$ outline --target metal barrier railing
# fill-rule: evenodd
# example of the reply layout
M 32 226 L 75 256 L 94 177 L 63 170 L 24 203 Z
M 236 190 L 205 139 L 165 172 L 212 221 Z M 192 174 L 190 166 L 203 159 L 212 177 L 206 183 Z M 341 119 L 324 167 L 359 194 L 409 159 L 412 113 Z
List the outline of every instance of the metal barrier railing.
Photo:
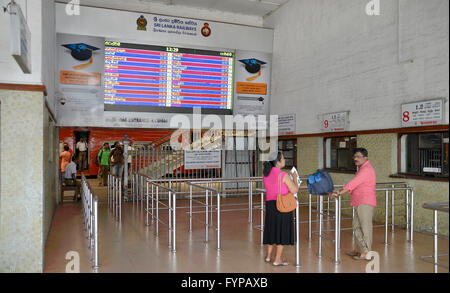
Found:
M 211 208 L 211 217 L 212 217 L 213 203 L 213 193 L 216 193 L 216 204 L 217 206 L 215 210 L 217 211 L 217 224 L 216 228 L 217 232 L 217 250 L 221 250 L 221 246 L 220 229 L 221 228 L 220 221 L 221 206 L 220 203 L 220 192 L 217 190 L 208 186 L 203 186 L 199 184 L 209 184 L 201 181 L 199 182 L 190 182 L 186 183 L 190 186 L 190 190 L 192 191 L 192 187 L 206 190 L 205 191 L 205 205 L 204 203 L 205 209 L 205 242 L 209 242 L 209 226 L 214 227 L 212 218 L 209 222 L 209 211 Z M 190 212 L 189 210 L 190 218 L 190 226 L 189 230 L 192 231 L 192 196 L 190 196 Z M 209 192 L 211 195 L 211 206 L 209 206 Z
M 84 174 L 82 172 L 81 177 L 81 187 L 82 208 L 84 223 L 85 230 L 87 234 L 88 243 L 91 253 L 91 259 L 93 262 L 93 268 L 96 269 L 99 267 L 98 260 L 98 197 L 93 194 Z
M 176 208 L 189 208 L 189 231 L 192 231 L 192 220 L 198 220 L 193 217 L 193 213 L 204 213 L 202 212 L 193 212 L 193 208 L 204 207 L 205 217 L 205 239 L 208 243 L 208 228 L 213 226 L 213 210 L 217 212 L 217 249 L 221 250 L 220 235 L 220 224 L 221 212 L 228 211 L 249 210 L 249 223 L 253 224 L 253 209 L 259 209 L 261 216 L 261 224 L 259 228 L 261 232 L 261 244 L 263 231 L 264 197 L 265 189 L 254 188 L 254 183 L 263 181 L 261 177 L 236 178 L 231 179 L 211 178 L 202 178 L 193 180 L 185 179 L 154 179 L 142 174 L 137 174 L 133 197 L 133 201 L 139 202 L 146 198 L 146 225 L 149 225 L 148 215 L 152 215 L 152 222 L 154 218 L 154 190 L 156 186 L 157 218 L 157 223 L 161 222 L 158 216 L 159 209 L 158 205 L 161 201 L 161 194 L 168 194 L 169 205 L 165 205 L 169 212 L 169 247 L 173 244 L 175 248 Z M 341 202 L 350 202 L 339 197 L 334 198 L 334 215 L 334 220 L 323 220 L 324 215 L 330 216 L 330 199 L 328 198 L 327 212 L 324 211 L 323 196 L 318 196 L 317 212 L 320 216 L 318 221 L 312 221 L 312 195 L 309 194 L 308 202 L 298 202 L 295 219 L 296 223 L 297 239 L 299 235 L 300 224 L 309 223 L 308 239 L 310 240 L 313 232 L 319 232 L 319 249 L 318 256 L 322 256 L 322 238 L 329 239 L 324 236 L 324 232 L 334 232 L 334 239 L 330 239 L 334 242 L 334 264 L 340 264 L 340 234 L 342 230 L 349 230 L 353 228 L 341 228 L 342 217 L 340 212 L 344 209 L 352 209 L 352 218 L 344 219 L 354 219 L 354 207 L 342 208 Z M 395 191 L 406 191 L 406 225 L 411 242 L 413 238 L 413 214 L 414 192 L 410 186 L 403 182 L 385 182 L 376 184 L 384 188 L 376 188 L 376 191 L 385 191 L 385 224 L 372 227 L 385 227 L 385 244 L 388 245 L 389 190 L 392 195 L 391 206 L 393 215 L 395 203 Z M 220 198 L 222 194 L 218 188 L 213 188 L 214 184 L 223 184 L 233 182 L 248 182 L 248 208 L 242 209 L 221 210 Z M 177 195 L 189 193 L 189 207 L 176 207 Z M 309 209 L 308 221 L 300 221 L 299 210 L 300 205 L 308 205 Z M 193 188 L 205 190 L 204 202 L 199 201 L 194 198 Z M 253 206 L 253 198 L 254 190 L 261 193 L 261 205 Z M 187 184 L 189 191 L 179 192 L 172 187 L 178 183 Z M 323 230 L 324 221 L 334 221 L 335 230 Z M 296 246 L 296 266 L 300 266 L 300 259 L 299 246 Z M 312 222 L 319 222 L 319 231 L 312 231 Z M 216 196 L 216 205 L 212 204 L 214 192 Z M 394 219 L 392 215 L 391 227 L 393 233 Z M 299 186 L 300 190 L 307 190 L 307 186 Z M 149 208 L 149 198 L 152 199 L 152 209 Z M 143 192 L 144 181 L 147 187 L 146 193 Z M 201 206 L 192 206 L 194 201 Z M 336 188 L 344 185 L 335 185 Z M 149 195 L 151 185 L 151 197 Z M 157 225 L 157 236 L 159 230 Z M 404 187 L 396 187 L 400 185 Z
M 108 176 L 107 201 L 109 210 L 112 211 L 114 217 L 120 222 L 121 222 L 122 209 L 122 179 L 110 173 L 109 172 Z
M 414 190 L 407 183 L 401 182 L 383 182 L 381 183 L 377 183 L 377 186 L 389 186 L 391 187 L 376 188 L 376 192 L 385 191 L 385 220 L 383 225 L 376 225 L 372 227 L 385 227 L 385 240 L 384 244 L 388 246 L 388 225 L 391 226 L 391 231 L 393 234 L 395 225 L 394 218 L 395 213 L 394 210 L 395 206 L 399 206 L 395 202 L 395 191 L 405 191 L 405 210 L 406 228 L 409 237 L 408 241 L 413 242 L 414 212 L 413 208 L 414 204 Z M 313 232 L 319 232 L 317 231 L 312 231 L 311 227 L 313 222 L 317 222 L 312 220 L 312 205 L 311 194 L 309 194 L 308 202 L 309 212 L 309 216 L 308 221 L 304 221 L 300 223 L 308 222 L 308 239 L 310 240 Z M 389 225 L 389 191 L 391 191 L 391 224 Z M 353 221 L 355 210 L 354 212 L 354 207 L 349 206 L 349 207 L 340 208 L 340 210 L 348 209 L 352 209 L 352 218 L 340 218 L 343 219 L 352 219 Z M 330 216 L 330 199 L 328 199 L 327 213 L 322 213 Z M 353 230 L 351 227 L 349 228 L 341 228 L 341 230 Z M 350 199 L 346 200 L 343 199 L 339 202 L 350 202 Z M 343 185 L 335 185 L 335 187 L 343 187 Z M 399 185 L 404 185 L 404 187 L 395 187 Z M 300 189 L 305 189 L 305 186 L 301 186 Z M 334 230 L 324 231 L 327 232 L 331 232 Z M 319 208 L 319 203 L 315 206 Z M 317 201 L 319 202 L 319 197 L 317 197 Z
M 423 261 L 434 264 L 434 273 L 438 273 L 438 266 L 448 269 L 449 267 L 438 263 L 438 256 L 448 256 L 448 254 L 438 254 L 438 236 L 439 238 L 438 229 L 438 212 L 443 212 L 449 214 L 449 202 L 443 203 L 427 203 L 423 204 L 423 209 L 433 210 L 433 255 L 429 256 L 422 256 L 420 257 Z M 426 260 L 426 258 L 433 258 L 433 262 Z
M 159 236 L 159 223 L 168 226 L 168 247 L 172 248 L 172 252 L 176 252 L 176 192 L 169 188 L 151 181 L 146 178 L 146 194 L 145 192 L 146 200 L 146 226 L 149 226 L 149 213 L 152 217 L 152 222 L 156 218 L 156 232 L 156 236 Z M 168 205 L 164 204 L 160 199 L 159 194 L 160 194 L 159 189 L 167 190 L 169 195 L 168 198 L 169 200 Z M 164 223 L 159 216 L 159 209 L 168 209 L 168 223 Z M 151 199 L 151 209 L 150 211 L 149 204 L 149 196 Z M 149 192 L 149 183 L 151 186 L 151 198 Z M 161 204 L 166 208 L 160 208 L 159 206 Z M 154 188 L 156 191 L 156 196 L 155 198 Z M 155 208 L 156 210 L 156 216 L 155 218 Z M 156 208 L 154 207 L 156 202 Z

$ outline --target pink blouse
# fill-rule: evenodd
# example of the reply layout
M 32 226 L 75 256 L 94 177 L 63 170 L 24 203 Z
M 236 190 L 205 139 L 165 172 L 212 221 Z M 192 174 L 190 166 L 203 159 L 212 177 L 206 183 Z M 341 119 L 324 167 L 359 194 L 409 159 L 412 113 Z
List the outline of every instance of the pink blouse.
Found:
M 289 193 L 289 189 L 285 183 L 283 183 L 283 179 L 286 173 L 287 172 L 282 172 L 279 168 L 273 167 L 270 173 L 267 177 L 263 175 L 263 181 L 266 191 L 266 201 L 275 200 L 277 199 L 278 191 L 279 190 L 278 183 L 278 178 L 279 174 L 283 174 L 280 176 L 281 184 L 281 194 L 283 195 Z
M 368 160 L 363 165 L 359 167 L 355 177 L 342 188 L 350 191 L 351 197 L 350 206 L 356 207 L 362 204 L 365 204 L 376 207 L 376 174 L 374 169 Z

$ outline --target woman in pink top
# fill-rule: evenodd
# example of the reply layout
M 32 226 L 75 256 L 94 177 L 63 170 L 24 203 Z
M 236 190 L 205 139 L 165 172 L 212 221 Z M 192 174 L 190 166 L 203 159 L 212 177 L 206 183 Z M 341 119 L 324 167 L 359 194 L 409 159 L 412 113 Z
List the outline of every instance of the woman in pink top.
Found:
M 284 195 L 290 192 L 294 194 L 298 192 L 297 175 L 292 181 L 289 175 L 281 170 L 285 165 L 285 159 L 281 152 L 276 152 L 269 155 L 269 161 L 264 162 L 263 180 L 266 191 L 266 213 L 264 225 L 263 239 L 263 243 L 266 247 L 266 253 L 265 262 L 272 262 L 272 252 L 276 246 L 275 258 L 273 260 L 273 265 L 278 266 L 285 266 L 289 264 L 282 260 L 283 245 L 294 245 L 294 235 L 293 212 L 283 213 L 279 212 L 276 207 L 276 199 L 279 194 Z

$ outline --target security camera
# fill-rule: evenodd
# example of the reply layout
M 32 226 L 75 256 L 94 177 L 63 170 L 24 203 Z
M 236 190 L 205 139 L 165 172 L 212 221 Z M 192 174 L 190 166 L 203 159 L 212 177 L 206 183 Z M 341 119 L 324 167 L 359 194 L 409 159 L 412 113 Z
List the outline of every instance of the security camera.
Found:
M 66 102 L 66 100 L 63 96 L 60 100 L 61 105 L 64 105 Z

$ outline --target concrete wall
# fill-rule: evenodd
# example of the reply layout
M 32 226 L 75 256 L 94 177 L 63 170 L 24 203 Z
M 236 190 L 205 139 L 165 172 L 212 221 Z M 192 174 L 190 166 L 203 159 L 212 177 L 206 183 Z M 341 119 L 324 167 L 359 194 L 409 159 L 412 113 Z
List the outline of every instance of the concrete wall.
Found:
M 55 74 L 54 74 L 56 66 L 56 34 L 55 5 L 54 0 L 44 0 L 42 3 L 42 51 L 42 83 L 46 86 L 47 94 L 46 98 L 48 106 L 56 117 L 57 108 L 55 104 Z
M 380 16 L 368 16 L 364 10 L 369 0 L 295 0 L 291 0 L 265 19 L 265 25 L 274 28 L 272 84 L 271 114 L 282 114 L 297 113 L 297 134 L 321 133 L 319 115 L 339 111 L 350 111 L 350 130 L 384 129 L 401 127 L 401 104 L 440 97 L 445 98 L 445 123 L 448 124 L 449 72 L 449 0 L 380 0 Z

